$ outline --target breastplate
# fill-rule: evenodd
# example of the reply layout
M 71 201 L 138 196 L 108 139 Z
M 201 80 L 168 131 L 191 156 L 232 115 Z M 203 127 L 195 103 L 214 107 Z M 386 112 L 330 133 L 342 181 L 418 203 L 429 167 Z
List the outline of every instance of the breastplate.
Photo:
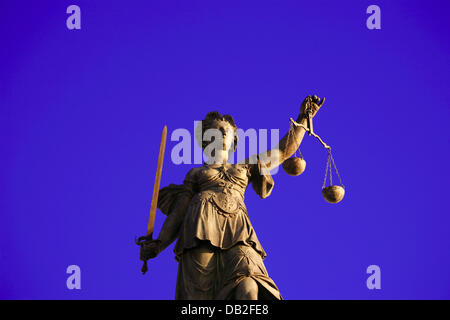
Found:
M 242 195 L 236 190 L 226 187 L 222 189 L 215 191 L 212 199 L 217 208 L 223 212 L 229 214 L 236 214 L 240 210 L 245 208 L 243 202 Z

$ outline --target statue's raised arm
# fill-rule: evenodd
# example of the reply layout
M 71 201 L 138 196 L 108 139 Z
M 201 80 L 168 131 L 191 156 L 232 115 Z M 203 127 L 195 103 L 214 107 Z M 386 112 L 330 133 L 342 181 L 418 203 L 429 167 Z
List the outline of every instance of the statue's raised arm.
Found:
M 269 171 L 280 165 L 294 154 L 299 147 L 306 131 L 305 128 L 311 125 L 311 121 L 323 104 L 326 98 L 321 99 L 315 95 L 305 98 L 301 105 L 300 113 L 296 121 L 301 126 L 294 126 L 290 132 L 289 132 L 282 138 L 277 146 L 258 155 L 259 160 Z M 308 119 L 310 122 L 308 125 Z

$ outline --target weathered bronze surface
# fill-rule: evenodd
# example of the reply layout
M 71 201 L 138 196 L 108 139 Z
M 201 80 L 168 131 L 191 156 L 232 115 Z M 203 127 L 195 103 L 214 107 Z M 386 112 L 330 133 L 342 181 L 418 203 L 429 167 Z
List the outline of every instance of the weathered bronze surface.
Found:
M 176 240 L 175 253 L 179 265 L 175 299 L 283 299 L 277 287 L 266 271 L 263 260 L 267 256 L 251 224 L 244 201 L 244 194 L 249 183 L 261 198 L 269 196 L 275 183 L 269 171 L 283 163 L 293 155 L 299 147 L 308 126 L 312 129 L 312 119 L 324 102 L 316 96 L 308 96 L 302 103 L 296 126 L 291 126 L 290 134 L 283 137 L 277 147 L 252 157 L 238 164 L 227 163 L 229 153 L 237 141 L 237 128 L 232 117 L 228 115 L 221 115 L 217 112 L 210 112 L 202 122 L 199 143 L 205 151 L 206 144 L 201 140 L 206 129 L 216 129 L 223 133 L 223 148 L 215 151 L 211 162 L 190 170 L 187 174 L 182 185 L 171 184 L 159 191 L 158 208 L 167 216 L 157 240 L 148 239 L 141 246 L 140 258 L 145 261 L 154 257 Z

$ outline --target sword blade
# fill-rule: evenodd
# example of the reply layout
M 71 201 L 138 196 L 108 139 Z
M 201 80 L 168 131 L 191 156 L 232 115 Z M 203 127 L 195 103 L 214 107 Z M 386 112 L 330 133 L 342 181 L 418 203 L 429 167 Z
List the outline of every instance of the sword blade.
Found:
M 156 174 L 154 184 L 152 199 L 150 210 L 149 219 L 147 230 L 147 236 L 152 235 L 154 226 L 156 212 L 159 192 L 160 183 L 162 171 L 164 155 L 166 141 L 167 133 L 167 126 L 164 127 L 162 134 L 157 167 Z

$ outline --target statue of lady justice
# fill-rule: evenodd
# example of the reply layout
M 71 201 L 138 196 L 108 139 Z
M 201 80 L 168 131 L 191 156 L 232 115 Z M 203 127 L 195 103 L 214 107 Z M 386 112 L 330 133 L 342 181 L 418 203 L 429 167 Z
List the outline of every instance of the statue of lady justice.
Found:
M 274 282 L 269 276 L 263 263 L 266 254 L 260 243 L 252 226 L 244 202 L 244 194 L 249 183 L 261 198 L 265 198 L 271 194 L 274 183 L 269 171 L 282 163 L 293 155 L 299 147 L 304 136 L 308 117 L 313 118 L 325 100 L 315 96 L 306 98 L 302 105 L 296 122 L 303 125 L 292 128 L 294 132 L 284 136 L 276 147 L 237 164 L 228 163 L 229 154 L 237 149 L 237 127 L 232 116 L 210 111 L 202 122 L 200 135 L 196 134 L 204 152 L 208 145 L 203 139 L 203 134 L 209 129 L 220 131 L 222 148 L 216 148 L 210 153 L 208 161 L 201 167 L 191 169 L 187 174 L 182 185 L 170 185 L 160 190 L 158 200 L 158 208 L 167 216 L 157 239 L 145 241 L 141 246 L 140 257 L 143 261 L 153 258 L 177 239 L 174 253 L 179 264 L 175 299 L 221 299 L 253 300 L 260 299 L 283 299 Z

